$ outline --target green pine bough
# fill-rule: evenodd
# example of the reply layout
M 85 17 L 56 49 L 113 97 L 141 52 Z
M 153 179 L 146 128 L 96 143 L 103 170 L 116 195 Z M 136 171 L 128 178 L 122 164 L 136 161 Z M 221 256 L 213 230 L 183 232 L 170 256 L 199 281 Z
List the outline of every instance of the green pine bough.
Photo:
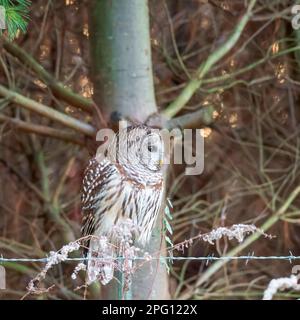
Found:
M 4 11 L 4 16 L 8 37 L 11 41 L 17 36 L 18 31 L 25 32 L 28 24 L 29 16 L 29 7 L 32 1 L 26 0 L 0 0 L 0 7 L 4 8 L 3 13 Z M 0 30 L 0 35 L 6 30 Z

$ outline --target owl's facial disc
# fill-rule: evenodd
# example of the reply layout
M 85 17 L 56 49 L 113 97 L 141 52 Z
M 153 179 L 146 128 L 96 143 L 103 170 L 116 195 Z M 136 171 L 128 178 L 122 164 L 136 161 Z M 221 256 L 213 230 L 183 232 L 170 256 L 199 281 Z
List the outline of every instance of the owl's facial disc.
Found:
M 164 147 L 163 140 L 158 130 L 159 129 L 152 129 L 142 126 L 144 127 L 130 127 L 125 130 L 119 131 L 118 139 L 114 139 L 114 143 L 110 149 L 112 152 L 116 150 L 117 157 L 110 156 L 110 160 L 122 164 L 127 170 L 134 171 L 142 175 L 151 176 L 151 172 L 158 172 L 162 170 L 162 161 L 164 157 Z
M 143 165 L 147 168 L 152 171 L 158 171 L 161 169 L 164 153 L 163 142 L 161 137 L 159 133 L 157 132 L 150 132 L 152 133 L 148 133 L 141 139 L 140 152 L 140 160 Z

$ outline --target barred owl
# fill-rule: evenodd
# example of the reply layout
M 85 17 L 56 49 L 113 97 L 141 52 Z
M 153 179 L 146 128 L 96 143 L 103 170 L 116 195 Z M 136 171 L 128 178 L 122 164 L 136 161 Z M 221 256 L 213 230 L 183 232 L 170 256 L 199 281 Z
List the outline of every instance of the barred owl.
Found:
M 82 211 L 83 215 L 82 228 L 82 236 L 93 235 L 98 237 L 105 236 L 113 243 L 115 242 L 111 229 L 125 219 L 130 219 L 137 227 L 136 242 L 143 246 L 148 243 L 163 201 L 163 180 L 162 163 L 164 151 L 163 141 L 159 131 L 140 125 L 120 130 L 108 147 L 104 156 L 92 158 L 84 174 L 82 196 Z M 95 261 L 87 261 L 87 274 L 90 282 L 99 278 L 104 285 L 113 278 L 113 267 L 103 264 L 101 273 L 95 269 Z M 85 257 L 99 257 L 99 241 L 88 240 L 85 244 Z M 107 252 L 113 256 L 114 252 Z

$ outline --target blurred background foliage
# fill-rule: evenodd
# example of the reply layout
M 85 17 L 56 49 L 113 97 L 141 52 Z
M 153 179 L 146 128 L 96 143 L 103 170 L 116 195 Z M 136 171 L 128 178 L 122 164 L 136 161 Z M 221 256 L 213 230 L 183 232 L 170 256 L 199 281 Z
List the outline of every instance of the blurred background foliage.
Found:
M 300 117 L 299 100 L 300 77 L 299 32 L 291 28 L 291 7 L 296 1 L 257 1 L 254 12 L 234 49 L 215 65 L 206 76 L 201 87 L 181 112 L 185 114 L 209 106 L 213 107 L 213 123 L 201 129 L 205 139 L 205 171 L 199 176 L 184 176 L 184 167 L 177 165 L 171 168 L 168 195 L 174 205 L 172 226 L 174 230 L 173 244 L 220 226 L 230 226 L 236 223 L 253 223 L 258 227 L 269 221 L 269 231 L 277 237 L 271 240 L 257 238 L 245 247 L 239 247 L 235 241 L 221 240 L 214 246 L 200 242 L 177 254 L 186 256 L 223 255 L 235 249 L 237 254 L 275 255 L 300 254 L 300 201 L 299 197 L 285 208 L 289 196 L 300 184 Z M 1 39 L 0 52 L 0 253 L 6 257 L 43 257 L 51 250 L 57 250 L 65 241 L 80 237 L 80 190 L 83 171 L 91 154 L 89 132 L 94 124 L 92 115 L 87 111 L 91 106 L 93 87 L 89 79 L 90 60 L 89 55 L 88 1 L 64 0 L 38 0 L 31 3 L 29 10 L 30 19 L 26 33 L 15 31 L 15 49 Z M 152 56 L 157 103 L 161 111 L 176 98 L 203 61 L 228 38 L 246 8 L 247 1 L 191 0 L 150 0 L 150 7 Z M 290 275 L 292 266 L 288 261 L 274 261 L 270 263 L 258 261 L 243 262 L 233 261 L 214 268 L 214 264 L 196 261 L 174 262 L 170 276 L 170 290 L 173 298 L 219 299 L 260 299 L 267 284 L 273 278 Z M 4 263 L 7 270 L 7 290 L 0 292 L 1 299 L 19 299 L 25 294 L 28 281 L 41 269 L 39 263 Z M 71 281 L 72 264 L 64 264 L 53 270 L 46 279 L 45 285 L 56 285 L 48 294 L 30 298 L 49 299 L 82 299 L 82 292 L 73 290 L 82 280 Z M 76 134 L 54 118 L 44 117 L 24 108 L 24 96 L 32 100 L 75 119 L 80 123 L 88 125 Z M 57 81 L 85 99 L 86 106 L 80 109 L 53 84 Z M 280 298 L 294 298 L 295 292 L 279 293 Z M 18 48 L 33 57 L 37 64 L 32 64 Z M 20 94 L 19 100 L 11 97 L 15 91 Z

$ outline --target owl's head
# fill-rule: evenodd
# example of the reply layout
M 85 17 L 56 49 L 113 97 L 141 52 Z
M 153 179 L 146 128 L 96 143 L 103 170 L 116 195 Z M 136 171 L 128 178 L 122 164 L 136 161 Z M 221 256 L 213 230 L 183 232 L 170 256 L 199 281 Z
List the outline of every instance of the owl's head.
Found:
M 158 129 L 151 128 L 141 125 L 137 126 L 131 126 L 120 130 L 117 135 L 110 149 L 115 152 L 116 158 L 115 157 L 116 162 L 120 164 L 128 174 L 145 178 L 148 180 L 154 178 L 159 175 L 161 176 L 164 153 L 164 145 L 162 137 Z

